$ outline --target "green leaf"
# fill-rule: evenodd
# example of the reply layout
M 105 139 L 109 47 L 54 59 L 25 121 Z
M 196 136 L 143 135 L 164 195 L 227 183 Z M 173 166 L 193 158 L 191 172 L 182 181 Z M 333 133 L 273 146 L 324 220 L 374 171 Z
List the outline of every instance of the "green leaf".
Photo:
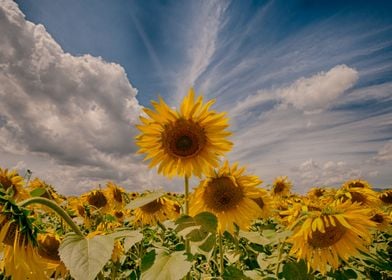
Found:
M 345 276 L 349 279 L 357 279 L 358 277 L 357 273 L 352 269 L 348 269 L 344 271 Z
M 141 266 L 141 271 L 143 272 L 149 269 L 154 263 L 156 257 L 156 253 L 155 250 L 148 251 L 150 252 L 145 253 L 142 259 Z
M 282 274 L 284 278 L 284 279 L 288 280 L 309 279 L 309 275 L 308 275 L 306 263 L 302 260 L 299 262 L 289 262 L 284 264 Z
M 197 224 L 202 226 L 203 228 L 209 232 L 214 233 L 216 232 L 218 221 L 217 222 L 217 217 L 213 214 L 209 212 L 204 212 L 197 214 L 194 218 L 194 219 Z
M 232 280 L 250 280 L 252 279 L 246 276 L 245 276 L 241 270 L 233 266 L 226 266 L 223 275 L 223 279 Z
M 181 252 L 175 252 L 169 255 L 166 251 L 160 250 L 157 255 L 154 263 L 151 268 L 146 271 L 142 272 L 141 279 L 144 280 L 174 280 L 181 279 L 190 271 L 191 267 L 191 263 L 186 260 L 186 256 Z
M 244 238 L 251 242 L 252 243 L 262 245 L 266 245 L 271 243 L 271 240 L 263 236 L 261 236 L 259 232 L 248 232 L 240 230 L 239 235 L 239 236 Z
M 211 234 L 206 240 L 205 242 L 198 247 L 205 252 L 210 252 L 214 247 L 216 243 L 216 238 L 215 234 Z
M 175 230 L 176 232 L 180 232 L 188 228 L 193 227 L 198 227 L 201 231 L 214 233 L 216 232 L 217 224 L 217 220 L 216 216 L 211 213 L 207 212 L 203 212 L 198 214 L 194 217 L 184 215 L 177 219 L 176 222 L 177 226 Z
M 124 251 L 126 252 L 135 244 L 143 239 L 143 234 L 138 231 L 134 230 L 130 230 L 125 228 L 120 228 L 114 232 L 107 235 L 107 236 L 111 236 L 112 238 L 117 239 L 124 238 Z
M 154 192 L 148 193 L 148 194 L 142 197 L 137 198 L 131 201 L 126 207 L 128 209 L 132 209 L 139 208 L 155 200 L 156 200 L 166 194 L 162 191 L 156 191 Z
M 39 188 L 32 190 L 30 193 L 31 196 L 34 197 L 39 197 L 46 193 L 46 189 L 44 188 Z
M 59 254 L 62 261 L 70 271 L 71 276 L 77 280 L 93 280 L 109 260 L 112 254 L 114 243 L 114 237 L 101 235 L 88 239 L 74 233 L 68 233 L 59 248 Z

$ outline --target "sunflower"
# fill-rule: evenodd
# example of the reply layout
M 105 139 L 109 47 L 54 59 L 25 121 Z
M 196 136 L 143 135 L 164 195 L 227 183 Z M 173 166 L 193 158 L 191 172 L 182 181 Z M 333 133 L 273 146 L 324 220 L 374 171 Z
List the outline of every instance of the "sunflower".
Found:
M 184 99 L 181 105 L 180 111 L 176 111 L 171 108 L 159 97 L 159 102 L 151 101 L 155 111 L 145 108 L 144 111 L 149 117 L 140 117 L 142 124 L 136 126 L 142 133 L 136 137 L 136 143 L 140 148 L 139 153 L 147 153 L 145 160 L 151 159 L 150 168 L 159 165 L 158 172 L 170 178 L 175 175 L 182 176 L 188 176 L 195 175 L 199 177 L 203 174 L 207 172 L 209 168 L 219 166 L 218 157 L 231 149 L 232 143 L 225 138 L 232 134 L 225 130 L 228 126 L 228 120 L 225 116 L 224 112 L 219 114 L 209 108 L 216 100 L 211 100 L 203 105 L 203 97 L 199 96 L 195 102 L 194 90 L 191 88 L 188 94 Z
M 13 213 L 10 211 L 2 211 L 0 218 L 0 243 L 3 252 L 3 272 L 5 276 L 12 276 L 13 279 L 35 279 L 39 280 L 48 278 L 47 273 L 49 266 L 40 256 L 37 249 L 36 231 L 29 221 L 29 217 L 21 211 L 15 210 L 19 212 L 17 216 L 13 218 Z
M 29 191 L 31 192 L 35 190 L 40 189 L 44 190 L 43 194 L 40 196 L 54 201 L 58 204 L 61 204 L 65 199 L 65 198 L 59 195 L 52 186 L 43 181 L 38 178 L 33 179 L 35 180 L 30 181 L 28 188 Z
M 350 180 L 345 182 L 342 186 L 342 188 L 365 188 L 370 189 L 372 188 L 370 184 L 367 181 L 358 179 L 356 180 Z
M 392 205 L 392 190 L 384 190 L 383 192 L 378 195 L 380 196 L 378 196 L 380 200 L 381 200 L 383 204 L 388 205 Z
M 376 208 L 380 205 L 380 201 L 379 200 L 376 192 L 369 188 L 363 188 L 349 187 L 351 188 L 345 187 L 343 187 L 337 191 L 335 197 L 343 201 L 349 200 L 353 202 L 357 202 L 364 206 L 370 207 L 372 208 Z
M 17 171 L 13 170 L 12 171 L 8 171 L 8 169 L 4 169 L 0 168 L 0 187 L 1 187 L 6 191 L 8 191 L 12 189 L 13 195 L 13 199 L 17 201 L 20 201 L 29 198 L 29 194 L 24 188 L 24 181 L 23 177 L 20 176 Z
M 180 207 L 178 203 L 165 197 L 161 197 L 133 210 L 135 218 L 134 223 L 144 225 L 154 225 L 158 222 L 162 222 L 169 219 L 174 219 L 178 217 L 180 213 Z
M 358 203 L 353 203 L 347 201 L 342 203 L 337 202 L 326 206 L 320 211 L 310 211 L 307 216 L 304 216 L 303 223 L 298 222 L 294 228 L 294 233 L 287 241 L 293 244 L 290 253 L 295 255 L 299 259 L 305 259 L 312 268 L 319 271 L 324 275 L 327 270 L 327 265 L 331 266 L 336 270 L 339 266 L 339 258 L 345 261 L 350 257 L 359 253 L 359 251 L 367 251 L 365 246 L 371 242 L 371 233 L 368 228 L 376 226 L 370 219 L 370 209 L 364 208 Z
M 105 193 L 105 198 L 106 196 L 109 200 L 110 205 L 111 204 L 113 208 L 117 210 L 121 210 L 125 206 L 126 198 L 126 194 L 125 190 L 121 187 L 118 186 L 112 182 L 108 182 L 106 186 L 106 188 L 103 192 Z
M 376 224 L 377 229 L 381 231 L 386 231 L 389 229 L 391 229 L 392 223 L 392 218 L 387 214 L 379 210 L 376 210 L 371 218 L 371 220 L 375 222 Z
M 287 176 L 278 176 L 274 181 L 273 186 L 272 184 L 271 194 L 276 197 L 284 197 L 290 195 L 291 187 L 292 187 L 292 183 L 289 181 Z
M 207 178 L 201 182 L 190 197 L 190 215 L 193 216 L 201 212 L 207 211 L 216 215 L 218 219 L 218 230 L 222 233 L 226 230 L 232 234 L 234 231 L 234 223 L 242 229 L 248 229 L 253 220 L 262 216 L 267 216 L 269 212 L 270 199 L 267 197 L 265 192 L 257 187 L 261 182 L 257 176 L 247 175 L 243 175 L 245 168 L 238 168 L 238 164 L 234 164 L 231 168 L 226 160 L 222 167 L 218 170 L 211 169 L 207 175 Z
M 87 193 L 86 193 L 81 196 L 81 200 L 82 202 L 91 206 L 102 213 L 109 213 L 111 210 L 111 206 L 107 196 L 104 194 L 106 193 L 101 190 L 93 190 Z

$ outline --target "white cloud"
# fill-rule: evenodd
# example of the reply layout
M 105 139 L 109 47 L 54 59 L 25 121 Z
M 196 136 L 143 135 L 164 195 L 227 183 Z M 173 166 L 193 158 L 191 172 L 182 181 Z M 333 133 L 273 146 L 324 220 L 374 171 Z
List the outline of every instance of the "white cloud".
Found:
M 343 93 L 354 85 L 358 79 L 358 73 L 356 70 L 345 65 L 339 65 L 334 67 L 327 72 L 321 72 L 309 78 L 301 78 L 288 87 L 280 90 L 279 94 L 284 104 L 290 104 L 298 109 L 309 112 L 313 112 L 323 110 L 331 106 Z
M 378 151 L 376 156 L 373 158 L 376 162 L 380 163 L 384 163 L 390 161 L 392 161 L 392 141 L 389 141 Z
M 153 181 L 145 165 L 141 164 L 141 158 L 133 155 L 136 149 L 132 139 L 136 133 L 134 126 L 138 119 L 141 107 L 136 98 L 137 91 L 130 83 L 123 68 L 118 64 L 106 62 L 102 58 L 85 55 L 76 57 L 64 52 L 41 24 L 37 25 L 25 20 L 24 16 L 13 1 L 2 1 L 0 8 L 0 84 L 0 151 L 8 156 L 0 158 L 0 165 L 4 167 L 20 166 L 25 161 L 24 168 L 32 169 L 34 175 L 48 180 L 65 193 L 79 193 L 84 188 L 91 188 L 99 182 L 113 180 L 129 188 L 140 189 Z M 22 159 L 20 165 L 11 157 Z

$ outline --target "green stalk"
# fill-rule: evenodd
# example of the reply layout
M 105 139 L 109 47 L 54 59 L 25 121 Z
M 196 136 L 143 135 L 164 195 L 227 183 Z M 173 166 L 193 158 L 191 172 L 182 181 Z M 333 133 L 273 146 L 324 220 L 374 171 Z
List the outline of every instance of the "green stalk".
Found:
M 71 228 L 75 233 L 83 237 L 84 237 L 83 233 L 80 230 L 78 226 L 74 223 L 72 219 L 67 213 L 67 212 L 54 202 L 48 199 L 41 197 L 32 197 L 34 198 L 27 199 L 19 203 L 18 206 L 23 207 L 25 207 L 32 204 L 40 204 L 48 207 L 51 209 L 61 217 Z
M 276 271 L 275 273 L 276 277 L 278 277 L 279 271 L 280 270 L 281 258 L 282 256 L 285 243 L 285 239 L 281 244 L 279 251 L 278 260 Z
M 219 250 L 220 258 L 219 262 L 220 264 L 219 271 L 221 276 L 223 276 L 224 270 L 224 251 L 222 239 L 222 235 L 219 231 L 218 235 L 219 241 Z
M 185 215 L 189 215 L 189 177 L 185 175 Z

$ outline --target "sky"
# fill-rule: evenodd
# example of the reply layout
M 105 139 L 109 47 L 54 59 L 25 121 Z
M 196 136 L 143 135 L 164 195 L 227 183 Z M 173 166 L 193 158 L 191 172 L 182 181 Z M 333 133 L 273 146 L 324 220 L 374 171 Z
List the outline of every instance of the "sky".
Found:
M 112 181 L 132 192 L 161 187 L 169 191 L 181 191 L 184 183 L 179 179 L 170 180 L 156 174 L 156 169 L 148 169 L 142 155 L 137 155 L 134 138 L 138 133 L 135 127 L 142 110 L 160 95 L 170 106 L 178 106 L 191 86 L 206 99 L 216 99 L 214 110 L 228 112 L 234 147 L 226 156 L 230 162 L 237 161 L 263 181 L 262 186 L 268 188 L 276 176 L 286 175 L 292 181 L 296 192 L 303 193 L 313 186 L 339 186 L 348 179 L 365 179 L 378 188 L 391 188 L 392 181 L 392 1 L 178 1 L 172 0 L 158 1 L 26 0 L 20 1 L 0 0 L 0 164 L 2 168 L 17 169 L 23 176 L 28 169 L 64 194 L 79 194 Z M 196 187 L 198 179 L 192 178 L 191 185 Z

